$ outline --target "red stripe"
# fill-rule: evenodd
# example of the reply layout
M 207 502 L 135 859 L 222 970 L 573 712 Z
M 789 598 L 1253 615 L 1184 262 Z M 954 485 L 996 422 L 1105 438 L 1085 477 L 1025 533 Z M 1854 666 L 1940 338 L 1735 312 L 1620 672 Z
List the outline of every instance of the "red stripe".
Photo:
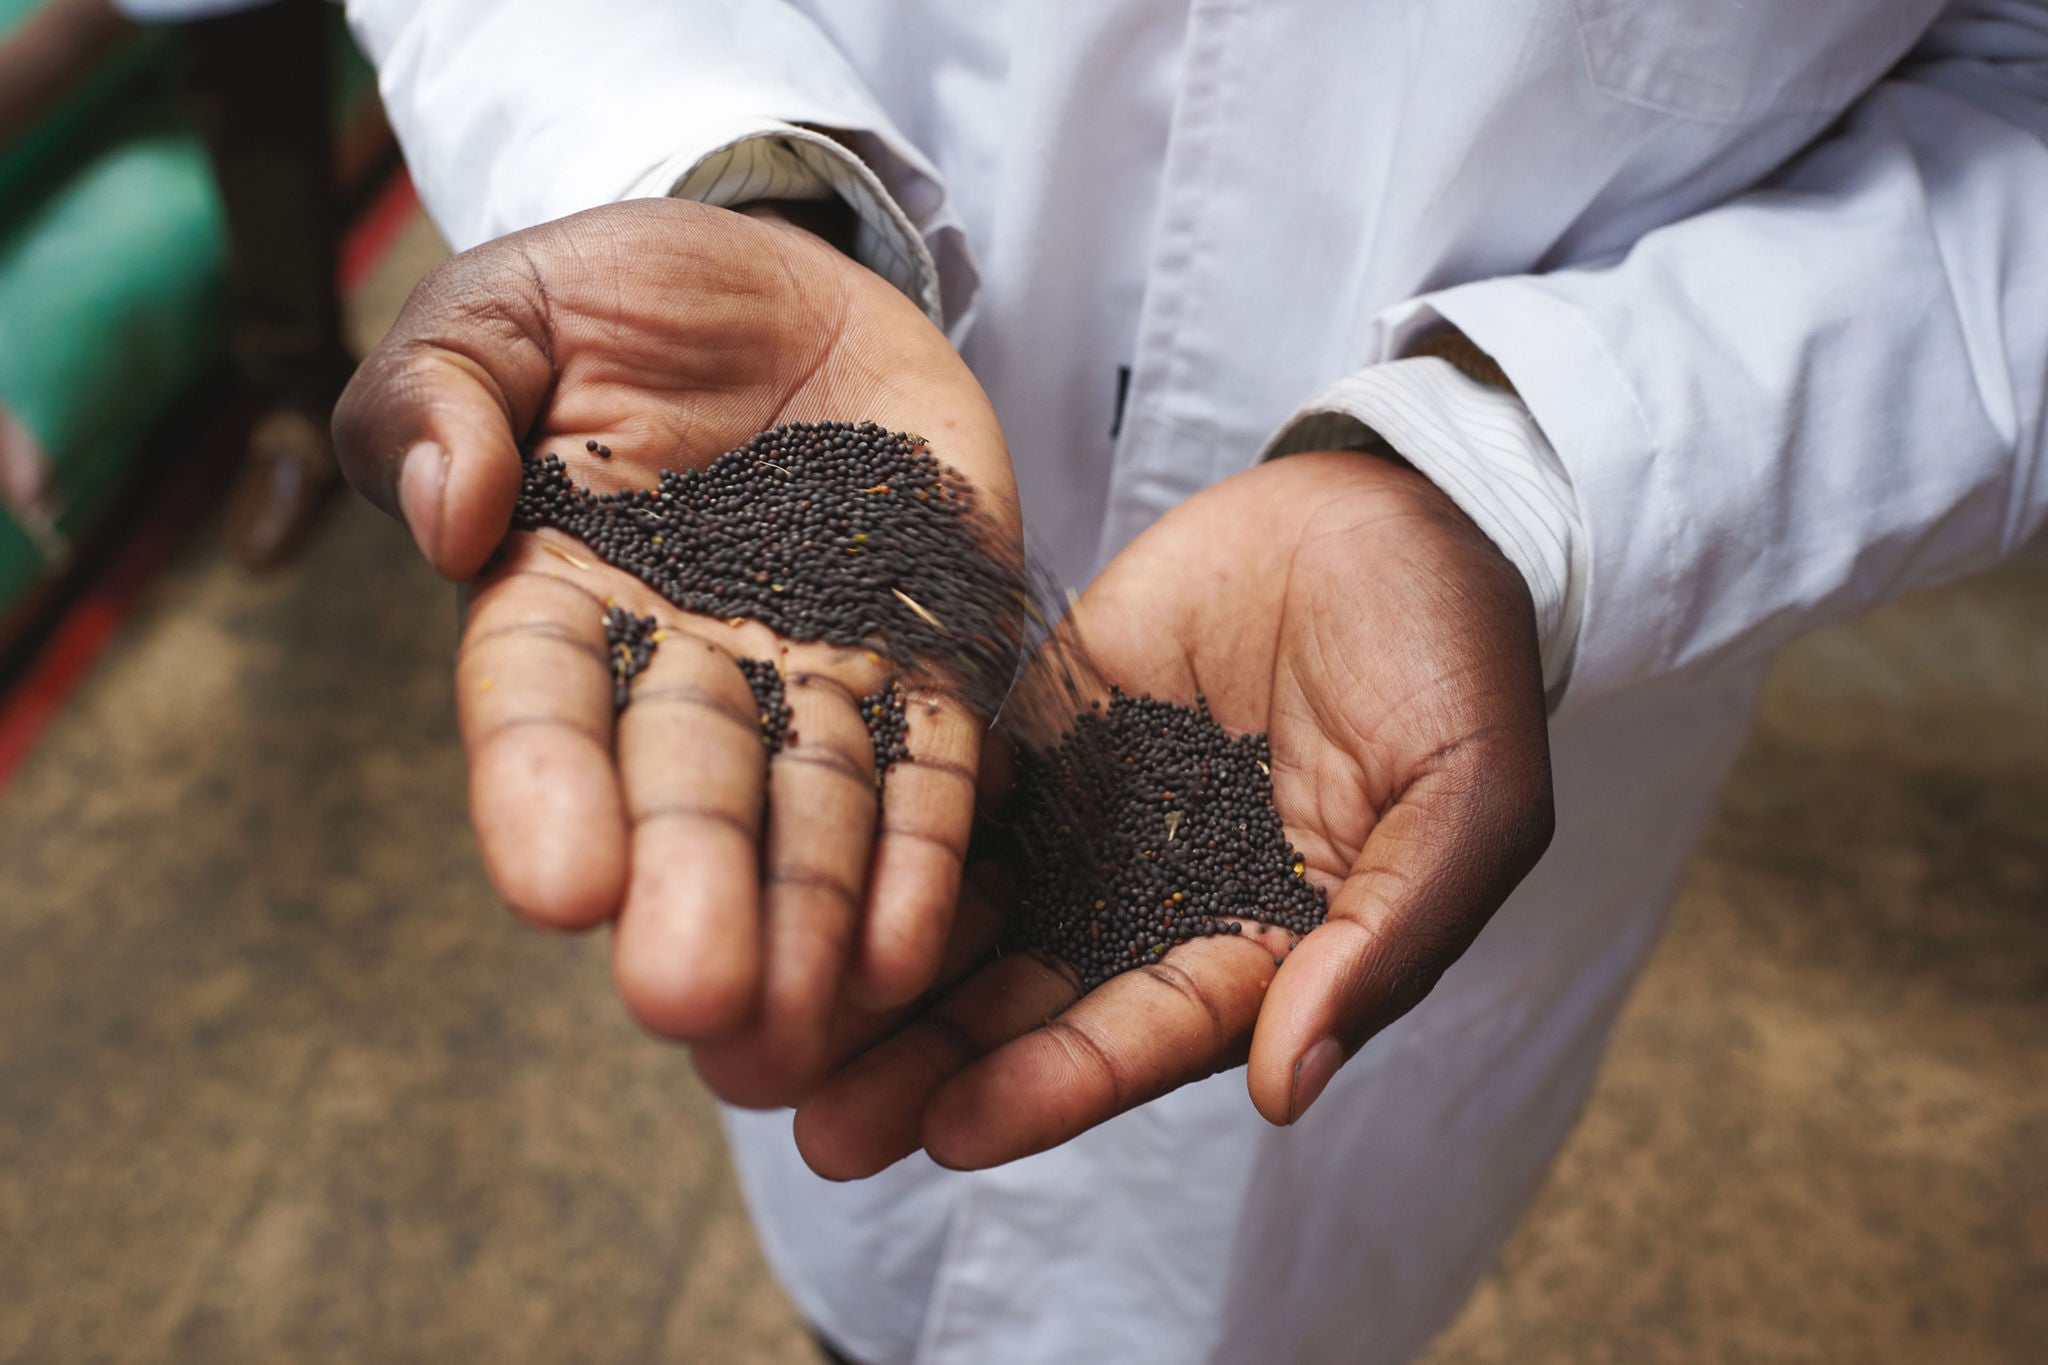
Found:
M 171 556 L 192 516 L 194 498 L 174 488 L 71 607 L 51 632 L 15 686 L 0 699 L 0 791 L 6 785 L 67 702 L 135 604 Z M 356 291 L 389 251 L 420 207 L 410 176 L 401 168 L 385 185 L 343 238 L 337 262 L 337 287 L 344 298 Z
M 87 592 L 68 609 L 12 691 L 0 700 L 0 791 L 4 788 L 98 658 L 118 626 L 176 548 L 178 521 L 165 517 L 143 525 Z M 191 499 L 171 496 L 164 502 L 181 513 L 188 510 Z
M 417 192 L 406 170 L 402 166 L 384 185 L 346 234 L 340 248 L 337 266 L 337 287 L 341 296 L 346 297 L 356 292 L 409 224 L 420 208 Z
M 0 707 L 0 789 L 4 789 L 16 768 L 33 748 L 110 637 L 124 607 L 99 601 L 80 603 L 61 624 L 16 688 Z

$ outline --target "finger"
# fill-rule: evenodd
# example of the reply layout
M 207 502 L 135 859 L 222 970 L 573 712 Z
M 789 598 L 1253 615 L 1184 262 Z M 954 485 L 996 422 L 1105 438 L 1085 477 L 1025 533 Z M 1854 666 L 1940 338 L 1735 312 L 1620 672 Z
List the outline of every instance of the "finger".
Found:
M 1242 1062 L 1265 989 L 1275 974 L 1273 950 L 1253 937 L 1218 936 L 1184 942 L 1155 963 L 1120 974 L 1080 999 L 1071 1009 L 962 1070 L 934 1093 L 926 1109 L 921 1139 L 934 1161 L 955 1169 L 982 1169 L 1050 1149 L 1131 1108 Z
M 818 1082 L 829 1057 L 827 1029 L 838 1005 L 865 895 L 867 865 L 877 818 L 872 744 L 850 688 L 827 675 L 801 671 L 784 679 L 793 737 L 769 764 L 769 805 L 762 866 L 764 975 L 759 1024 L 760 1066 L 729 1098 L 735 1103 L 762 1106 L 793 1102 Z
M 877 1011 L 912 1001 L 930 985 L 936 973 L 958 897 L 975 810 L 977 766 L 982 725 L 955 696 L 932 689 L 908 689 L 904 701 L 909 758 L 897 762 L 884 777 L 879 831 L 870 864 L 868 899 L 848 995 L 857 1003 Z
M 579 586 L 545 572 L 517 570 L 479 589 L 470 606 L 456 671 L 458 718 L 468 759 L 471 814 L 492 886 L 513 910 L 537 925 L 563 930 L 587 928 L 610 917 L 618 907 L 626 870 L 626 825 L 612 757 L 613 704 L 600 601 Z
M 975 973 L 938 1002 L 840 1071 L 798 1110 L 794 1132 L 800 1152 L 815 1173 L 833 1180 L 852 1180 L 874 1174 L 922 1147 L 926 1104 L 948 1080 L 996 1048 L 1050 1020 L 1074 1000 L 1077 988 L 1071 975 L 1030 953 L 1009 953 Z
M 638 679 L 618 723 L 618 761 L 631 833 L 631 872 L 613 950 L 613 972 L 620 995 L 641 1024 L 660 1036 L 683 1039 L 712 1036 L 742 1024 L 758 998 L 761 958 L 756 859 L 765 793 L 765 753 L 757 704 L 732 656 L 709 640 L 667 631 Z
M 1533 750 L 1515 754 L 1473 746 L 1455 750 L 1413 783 L 1375 825 L 1331 905 L 1327 921 L 1302 940 L 1275 978 L 1251 1048 L 1248 1083 L 1255 1106 L 1270 1122 L 1291 1124 L 1316 1100 L 1342 1063 L 1378 1031 L 1418 1004 L 1540 857 L 1550 838 L 1552 819 L 1548 762 L 1539 723 Z
M 938 970 L 934 996 L 955 985 L 992 959 L 1001 938 L 1005 921 L 997 905 L 1008 901 L 1005 875 L 981 863 L 964 875 L 959 907 Z M 714 1094 L 732 1104 L 755 1089 L 755 1078 L 769 1062 L 765 1038 L 756 1030 L 745 1034 L 697 1044 L 691 1050 L 701 1078 Z M 885 1010 L 869 1010 L 842 998 L 828 1031 L 829 1072 L 834 1073 L 915 1016 L 923 1006 L 918 1002 Z
M 520 482 L 519 435 L 529 429 L 553 381 L 547 312 L 536 277 L 523 254 L 496 243 L 447 261 L 416 288 L 390 333 L 357 370 L 334 410 L 333 435 L 341 466 L 354 486 L 386 511 L 405 520 L 424 555 L 449 579 L 464 580 L 479 570 L 507 531 Z

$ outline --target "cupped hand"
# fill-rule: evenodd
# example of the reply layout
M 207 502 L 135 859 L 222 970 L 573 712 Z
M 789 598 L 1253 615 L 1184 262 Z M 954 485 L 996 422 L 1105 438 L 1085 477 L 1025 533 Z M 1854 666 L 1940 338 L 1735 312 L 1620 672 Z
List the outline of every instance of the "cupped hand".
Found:
M 1294 944 L 1278 930 L 1194 939 L 1080 997 L 1072 972 L 1033 953 L 1007 953 L 965 978 L 845 1067 L 797 1112 L 797 1142 L 814 1169 L 835 1179 L 866 1176 L 922 1146 L 943 1165 L 978 1169 L 1050 1148 L 1125 1110 L 1247 1059 L 1252 1103 L 1275 1124 L 1297 1120 L 1347 1057 L 1426 994 L 1545 850 L 1553 827 L 1545 709 L 1531 601 L 1517 571 L 1440 490 L 1409 469 L 1370 454 L 1319 452 L 1285 458 L 1228 479 L 1174 509 L 1123 552 L 1081 599 L 1072 622 L 1105 678 L 1131 691 L 1190 704 L 1200 693 L 1226 729 L 1269 733 L 1275 803 L 1289 837 L 1329 896 L 1328 921 Z
M 352 483 L 409 525 L 422 551 L 448 578 L 474 579 L 457 670 L 458 710 L 469 762 L 472 815 L 492 884 L 515 912 L 542 926 L 577 930 L 615 921 L 614 972 L 625 1003 L 653 1032 L 684 1039 L 722 1038 L 748 1065 L 715 1067 L 714 1085 L 738 1103 L 792 1099 L 822 1070 L 825 1022 L 844 995 L 881 1006 L 914 997 L 938 970 L 973 812 L 973 782 L 983 725 L 944 678 L 910 675 L 910 760 L 890 770 L 877 805 L 872 748 L 855 706 L 893 667 L 863 651 L 788 643 L 761 626 L 688 616 L 558 531 L 506 534 L 521 480 L 520 451 L 559 453 L 576 479 L 597 490 L 653 485 L 660 470 L 699 468 L 759 431 L 790 421 L 863 420 L 924 435 L 935 455 L 972 479 L 1008 553 L 1019 536 L 1009 460 L 987 399 L 942 334 L 897 289 L 793 225 L 673 200 L 644 200 L 597 209 L 502 238 L 458 256 L 427 277 L 347 390 L 334 418 L 337 447 Z M 615 718 L 602 618 L 609 602 L 660 620 L 666 636 Z M 769 762 L 738 657 L 773 658 L 785 673 L 798 739 Z

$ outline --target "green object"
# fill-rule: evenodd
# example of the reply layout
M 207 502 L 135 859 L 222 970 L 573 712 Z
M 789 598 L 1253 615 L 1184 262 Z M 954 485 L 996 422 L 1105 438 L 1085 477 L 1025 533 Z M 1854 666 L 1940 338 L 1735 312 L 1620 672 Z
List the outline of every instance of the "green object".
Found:
M 58 520 L 37 539 L 0 506 L 0 618 L 38 582 L 60 568 L 48 551 L 90 528 L 118 491 L 153 423 L 221 353 L 226 227 L 204 147 L 179 118 L 180 35 L 175 25 L 141 30 L 56 103 L 24 136 L 0 150 L 0 403 L 40 446 L 52 469 Z M 343 124 L 375 97 L 376 75 L 350 40 L 337 7 L 332 55 L 335 123 Z M 0 38 L 13 29 L 45 0 L 0 0 Z
M 0 229 L 0 397 L 54 464 L 60 531 L 74 535 L 108 503 L 147 428 L 211 362 L 218 349 L 225 231 L 205 152 L 195 138 L 167 130 L 112 139 L 94 150 L 64 180 L 19 209 Z M 0 532 L 0 607 L 13 601 L 47 566 L 19 527 Z
M 173 53 L 169 34 L 160 28 L 139 31 L 91 71 L 14 143 L 0 148 L 0 205 L 8 205 L 34 176 L 90 134 L 96 122 L 122 98 L 135 99 L 138 88 L 153 97 L 167 86 Z M 0 40 L 42 4 L 44 0 L 0 0 Z
M 20 599 L 46 571 L 45 561 L 38 548 L 10 517 L 0 516 L 0 614 Z
M 335 5 L 331 20 L 332 40 L 329 48 L 331 56 L 332 119 L 338 127 L 364 107 L 378 98 L 378 76 L 373 66 L 355 43 L 346 21 L 345 11 Z

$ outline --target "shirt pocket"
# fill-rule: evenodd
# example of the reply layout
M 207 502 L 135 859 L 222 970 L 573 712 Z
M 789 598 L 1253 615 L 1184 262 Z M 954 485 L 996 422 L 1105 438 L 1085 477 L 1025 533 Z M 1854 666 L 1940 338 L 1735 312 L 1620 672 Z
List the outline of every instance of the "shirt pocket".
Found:
M 1590 81 L 1607 95 L 1650 108 L 1708 120 L 1742 121 L 1770 115 L 1840 110 L 1871 86 L 1906 53 L 1942 6 L 1939 0 L 1571 0 Z

